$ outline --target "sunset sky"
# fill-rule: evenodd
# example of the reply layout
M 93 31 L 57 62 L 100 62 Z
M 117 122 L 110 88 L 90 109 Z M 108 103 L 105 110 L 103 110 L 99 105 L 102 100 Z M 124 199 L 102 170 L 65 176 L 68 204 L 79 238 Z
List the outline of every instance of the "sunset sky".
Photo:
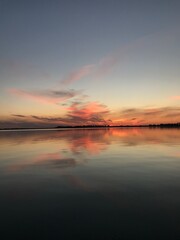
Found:
M 112 125 L 129 124 L 138 124 L 180 122 L 180 0 L 59 0 L 0 0 L 0 116 L 0 128 L 9 127 L 47 127 L 61 125 L 106 124 Z

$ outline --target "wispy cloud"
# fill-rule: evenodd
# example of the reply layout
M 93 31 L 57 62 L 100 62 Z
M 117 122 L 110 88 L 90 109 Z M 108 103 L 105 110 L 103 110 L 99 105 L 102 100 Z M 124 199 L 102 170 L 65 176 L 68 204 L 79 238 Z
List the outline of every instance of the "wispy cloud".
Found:
M 39 102 L 41 103 L 50 104 L 58 104 L 65 101 L 66 100 L 71 99 L 77 96 L 81 95 L 81 91 L 72 90 L 51 90 L 33 91 L 29 91 L 13 88 L 12 89 L 8 89 L 8 92 L 14 95 Z
M 90 75 L 93 71 L 94 67 L 94 65 L 84 65 L 86 66 L 82 66 L 80 69 L 70 72 L 61 82 L 62 84 L 67 85 L 82 79 L 83 78 Z
M 24 115 L 18 114 L 12 114 L 12 116 L 23 118 L 27 116 Z
M 112 117 L 114 124 L 130 124 L 134 125 L 139 124 L 163 123 L 173 122 L 179 122 L 180 120 L 180 108 L 178 107 L 161 107 L 159 108 L 131 108 L 123 109 L 118 112 L 114 113 L 112 113 Z
M 85 77 L 89 77 L 90 76 L 95 79 L 96 79 L 105 75 L 111 72 L 114 66 L 118 63 L 120 56 L 119 57 L 117 53 L 113 53 L 115 54 L 112 54 L 99 60 L 99 62 L 95 64 L 92 64 L 83 66 L 80 68 L 71 72 L 62 80 L 61 79 L 61 84 L 66 85 L 64 86 L 69 85 L 80 80 L 85 79 Z
M 137 47 L 142 46 L 143 43 L 144 45 L 145 40 L 149 38 L 152 34 L 150 34 L 139 38 L 130 43 L 126 44 L 107 55 L 98 60 L 97 62 L 92 64 L 86 65 L 83 66 L 78 69 L 71 72 L 63 79 L 61 81 L 62 84 L 67 85 L 71 84 L 75 82 L 83 79 L 86 77 L 90 76 L 93 78 L 92 79 L 96 80 L 108 74 L 113 70 L 116 65 L 123 61 L 125 57 L 128 53 L 128 51 L 132 50 Z

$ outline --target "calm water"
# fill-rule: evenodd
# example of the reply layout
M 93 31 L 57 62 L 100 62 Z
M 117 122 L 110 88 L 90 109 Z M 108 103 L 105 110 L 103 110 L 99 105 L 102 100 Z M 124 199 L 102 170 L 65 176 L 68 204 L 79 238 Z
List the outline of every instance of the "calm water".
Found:
M 49 131 L 0 131 L 0 218 L 1 234 L 6 234 L 4 239 L 103 239 L 180 239 L 180 129 L 137 129 L 84 129 Z

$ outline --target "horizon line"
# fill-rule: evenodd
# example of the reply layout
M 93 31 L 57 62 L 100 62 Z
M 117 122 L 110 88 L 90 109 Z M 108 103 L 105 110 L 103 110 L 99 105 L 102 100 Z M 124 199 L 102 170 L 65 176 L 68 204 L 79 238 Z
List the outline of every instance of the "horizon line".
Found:
M 13 127 L 0 128 L 0 130 L 12 130 L 35 129 L 50 129 L 67 128 L 133 128 L 137 127 L 154 128 L 158 127 L 161 128 L 180 128 L 180 122 L 176 122 L 178 123 L 168 123 L 152 124 L 148 124 L 130 125 L 96 125 L 97 124 L 91 125 L 65 125 L 50 127 L 16 127 L 17 128 Z

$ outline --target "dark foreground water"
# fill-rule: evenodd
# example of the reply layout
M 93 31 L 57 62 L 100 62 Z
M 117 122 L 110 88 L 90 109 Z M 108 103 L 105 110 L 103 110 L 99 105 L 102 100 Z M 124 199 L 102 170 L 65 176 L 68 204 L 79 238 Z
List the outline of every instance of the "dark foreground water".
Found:
M 5 239 L 95 239 L 144 239 L 180 239 L 180 129 L 137 129 L 84 129 L 49 131 L 0 131 L 0 235 Z

